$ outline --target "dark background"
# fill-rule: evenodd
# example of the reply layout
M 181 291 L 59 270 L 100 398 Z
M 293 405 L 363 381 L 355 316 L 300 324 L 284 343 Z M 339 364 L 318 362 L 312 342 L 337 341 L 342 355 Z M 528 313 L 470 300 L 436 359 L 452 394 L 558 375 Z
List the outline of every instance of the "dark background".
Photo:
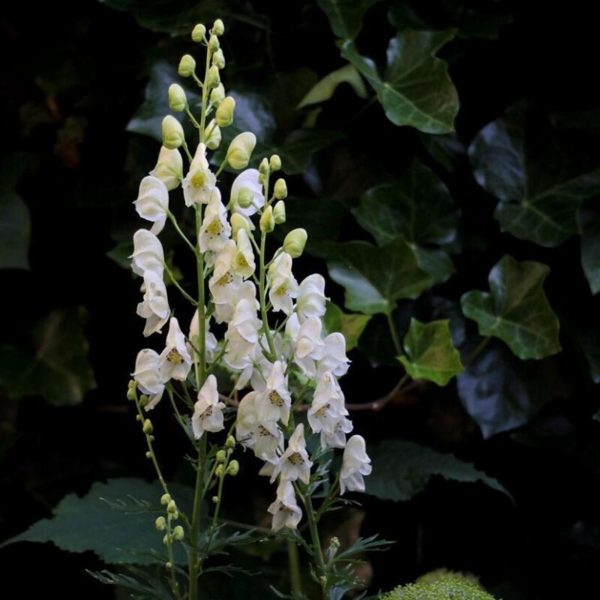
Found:
M 88 315 L 85 331 L 97 386 L 78 406 L 55 406 L 35 394 L 16 400 L 0 390 L 0 417 L 3 440 L 0 468 L 0 541 L 18 533 L 48 512 L 68 492 L 84 493 L 94 481 L 117 476 L 153 475 L 144 459 L 143 442 L 124 397 L 135 354 L 142 343 L 140 321 L 135 315 L 139 282 L 106 254 L 115 246 L 115 231 L 135 221 L 132 206 L 140 176 L 152 168 L 158 144 L 124 129 L 142 101 L 150 62 L 161 51 L 175 58 L 189 49 L 188 38 L 172 39 L 141 27 L 130 14 L 113 10 L 95 1 L 83 0 L 77 3 L 14 3 L 0 14 L 1 153 L 20 153 L 27 169 L 17 188 L 31 212 L 30 270 L 0 270 L 1 343 L 27 348 L 33 325 L 58 307 L 84 306 Z M 451 391 L 423 388 L 378 414 L 354 413 L 356 432 L 367 434 L 369 442 L 394 438 L 414 439 L 458 455 L 499 480 L 513 495 L 515 503 L 486 487 L 436 481 L 409 503 L 382 502 L 366 496 L 363 534 L 379 533 L 397 542 L 389 552 L 372 555 L 372 590 L 386 589 L 438 567 L 475 572 L 489 589 L 508 600 L 594 597 L 600 583 L 600 485 L 600 425 L 589 417 L 599 408 L 596 388 L 576 382 L 568 401 L 551 404 L 526 427 L 485 440 Z M 583 3 L 492 3 L 513 21 L 501 29 L 498 40 L 457 40 L 449 52 L 450 72 L 462 102 L 456 128 L 464 143 L 514 101 L 525 96 L 552 110 L 598 107 L 598 50 L 596 22 Z M 234 78 L 257 82 L 306 65 L 322 76 L 342 65 L 326 16 L 310 1 L 231 3 L 230 12 L 259 21 L 260 28 L 241 18 L 228 21 L 226 52 Z M 366 108 L 349 90 L 340 88 L 333 107 L 325 106 L 320 124 L 344 131 L 349 139 L 320 157 L 324 170 L 334 156 L 350 155 L 366 160 L 365 182 L 392 175 L 419 140 L 415 130 L 391 127 L 379 107 Z M 1 586 L 24 599 L 57 592 L 64 598 L 113 598 L 115 591 L 92 580 L 83 569 L 101 567 L 92 554 L 73 555 L 47 545 L 21 544 L 0 549 Z M 469 177 L 458 172 L 446 181 L 467 217 L 467 234 L 492 238 L 487 250 L 462 259 L 458 277 L 483 285 L 490 266 L 507 247 L 518 253 L 522 242 L 500 238 L 490 218 L 493 207 Z M 364 356 L 354 353 L 354 365 L 345 382 L 349 403 L 376 399 L 393 386 L 395 373 L 389 368 L 372 369 Z M 575 241 L 570 241 L 545 256 L 564 277 L 552 294 L 557 303 L 575 306 L 584 290 L 566 267 L 579 251 Z M 258 518 L 269 497 L 268 487 L 249 477 L 239 479 L 230 498 L 245 498 L 248 520 Z M 181 446 L 174 429 L 165 428 L 157 443 L 171 477 L 178 473 Z M 364 45 L 379 53 L 383 32 L 378 28 L 384 8 L 375 5 L 366 19 Z M 312 193 L 300 176 L 288 178 L 288 188 L 300 196 Z M 300 269 L 325 273 L 323 262 L 308 256 Z M 331 286 L 331 295 L 341 303 L 340 289 Z M 576 370 L 572 356 L 561 367 Z M 373 337 L 375 346 L 390 341 Z M 347 239 L 355 233 L 348 223 Z

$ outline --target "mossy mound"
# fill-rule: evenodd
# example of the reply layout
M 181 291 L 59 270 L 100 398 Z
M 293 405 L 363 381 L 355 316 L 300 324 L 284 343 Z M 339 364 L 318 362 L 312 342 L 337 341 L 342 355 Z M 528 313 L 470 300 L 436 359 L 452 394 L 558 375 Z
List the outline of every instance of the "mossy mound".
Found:
M 447 575 L 434 581 L 423 581 L 399 587 L 388 593 L 380 597 L 381 600 L 495 600 L 495 598 L 483 590 L 478 583 L 463 576 Z

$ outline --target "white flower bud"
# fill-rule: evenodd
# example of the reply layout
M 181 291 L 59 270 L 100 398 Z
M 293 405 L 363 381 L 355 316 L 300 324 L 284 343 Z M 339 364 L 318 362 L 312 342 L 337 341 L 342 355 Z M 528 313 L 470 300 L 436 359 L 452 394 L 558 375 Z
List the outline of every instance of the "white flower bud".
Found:
M 218 67 L 213 65 L 209 70 L 207 75 L 206 84 L 209 89 L 216 88 L 220 83 L 220 76 Z
M 162 120 L 162 130 L 163 146 L 171 150 L 177 149 L 183 145 L 185 141 L 185 135 L 182 126 L 178 120 L 170 114 Z
M 206 31 L 206 27 L 202 24 L 197 24 L 194 28 L 191 36 L 193 41 L 198 43 L 203 41 L 205 37 Z
M 179 525 L 174 528 L 172 536 L 175 541 L 182 541 L 185 537 L 185 535 L 184 530 L 182 526 Z
M 231 221 L 232 234 L 233 238 L 237 238 L 238 232 L 243 229 L 250 235 L 250 225 L 248 219 L 242 215 L 237 213 L 231 215 L 230 223 Z
M 170 191 L 178 187 L 183 177 L 183 159 L 178 149 L 169 149 L 163 146 L 160 151 L 156 165 L 149 175 L 161 180 L 165 184 L 166 188 Z
M 212 60 L 212 64 L 216 66 L 220 69 L 224 69 L 225 67 L 225 60 L 224 55 L 221 49 L 218 49 L 213 55 Z
M 178 72 L 180 76 L 185 77 L 190 77 L 195 72 L 196 66 L 196 61 L 191 55 L 187 54 L 181 58 L 178 68 Z
M 261 217 L 260 222 L 260 230 L 263 232 L 273 232 L 275 225 L 275 220 L 273 214 L 273 210 L 271 206 L 268 206 L 264 211 Z
M 224 86 L 220 83 L 217 87 L 212 90 L 210 94 L 210 100 L 211 104 L 218 107 L 223 100 L 225 96 L 225 91 Z
M 209 40 L 208 47 L 210 52 L 217 52 L 220 48 L 220 44 L 217 36 L 213 34 L 210 38 Z
M 187 105 L 187 100 L 186 95 L 184 89 L 180 85 L 176 84 L 172 84 L 169 88 L 168 94 L 169 104 L 170 108 L 176 112 L 180 112 L 184 111 Z
M 221 142 L 222 138 L 220 127 L 217 125 L 215 120 L 213 119 L 209 124 L 206 130 L 207 134 L 206 145 L 208 149 L 212 150 L 216 150 L 219 146 Z
M 286 198 L 288 194 L 287 190 L 287 186 L 285 180 L 280 178 L 276 182 L 274 188 L 274 194 L 275 198 L 281 200 Z
M 304 250 L 308 236 L 306 230 L 299 228 L 300 229 L 295 229 L 288 233 L 284 240 L 283 248 L 285 252 L 295 259 L 301 256 Z
M 249 132 L 244 132 L 233 139 L 227 151 L 227 161 L 231 167 L 237 170 L 245 169 L 248 165 L 253 151 L 256 144 L 256 138 L 254 134 Z
M 225 29 L 223 21 L 220 19 L 216 19 L 213 25 L 212 32 L 213 33 L 217 36 L 222 36 L 224 33 Z
M 286 219 L 286 214 L 285 203 L 282 201 L 275 203 L 273 213 L 276 224 L 281 224 L 285 223 Z
M 232 124 L 234 115 L 235 107 L 236 104 L 234 98 L 230 96 L 228 96 L 221 102 L 216 112 L 216 120 L 217 124 L 221 127 L 227 127 Z
M 263 158 L 259 166 L 259 172 L 264 175 L 265 174 L 269 172 L 269 162 L 266 157 L 264 158 Z
M 282 165 L 280 157 L 277 155 L 272 155 L 270 159 L 270 167 L 272 171 L 277 171 L 281 169 Z

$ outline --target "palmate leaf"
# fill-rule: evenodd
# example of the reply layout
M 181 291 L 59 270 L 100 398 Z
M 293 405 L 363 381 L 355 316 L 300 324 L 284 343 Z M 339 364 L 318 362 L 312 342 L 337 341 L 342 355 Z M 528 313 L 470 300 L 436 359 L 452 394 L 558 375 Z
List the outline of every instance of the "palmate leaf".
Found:
M 346 350 L 349 351 L 355 348 L 361 335 L 372 317 L 360 314 L 349 314 L 345 313 L 338 306 L 331 302 L 327 302 L 326 312 L 323 318 L 323 324 L 325 331 L 325 335 L 335 332 L 339 332 L 344 335 L 346 342 Z
M 600 290 L 600 203 L 597 197 L 584 203 L 578 213 L 577 217 L 581 235 L 581 262 L 592 293 L 597 294 Z
M 448 320 L 441 320 L 423 324 L 412 318 L 409 330 L 403 341 L 404 349 L 407 355 L 399 357 L 407 372 L 413 379 L 426 379 L 434 382 L 438 385 L 445 386 L 456 375 L 462 372 L 463 368 L 458 351 L 453 346 Z
M 548 121 L 523 101 L 508 109 L 504 116 L 489 124 L 480 131 L 469 148 L 469 153 L 477 182 L 500 201 L 494 214 L 503 230 L 521 239 L 528 240 L 547 247 L 557 246 L 578 231 L 576 215 L 578 209 L 584 200 L 600 192 L 600 170 L 594 157 L 585 155 L 575 146 L 571 147 L 553 131 Z
M 317 0 L 317 3 L 320 7 L 328 16 L 332 30 L 336 36 L 342 39 L 354 39 L 359 33 L 362 28 L 363 19 L 365 14 L 370 7 L 380 0 Z
M 548 301 L 543 288 L 543 284 L 550 270 L 547 266 L 540 263 L 528 261 L 520 262 L 506 255 L 494 266 L 489 275 L 490 293 L 475 291 L 468 292 L 462 296 L 461 301 L 464 314 L 478 323 L 480 336 L 496 336 L 503 340 L 511 349 L 515 355 L 522 359 L 538 359 L 558 353 L 561 349 L 558 338 L 559 334 L 559 322 Z
M 387 53 L 387 66 L 382 76 L 373 61 L 359 54 L 353 41 L 345 41 L 341 48 L 342 56 L 357 68 L 375 90 L 389 120 L 396 125 L 410 125 L 426 133 L 438 134 L 453 131 L 455 118 L 459 106 L 457 93 L 451 80 L 448 75 L 446 63 L 436 57 L 437 51 L 455 36 L 455 30 L 433 32 L 425 31 L 404 30 L 390 40 Z

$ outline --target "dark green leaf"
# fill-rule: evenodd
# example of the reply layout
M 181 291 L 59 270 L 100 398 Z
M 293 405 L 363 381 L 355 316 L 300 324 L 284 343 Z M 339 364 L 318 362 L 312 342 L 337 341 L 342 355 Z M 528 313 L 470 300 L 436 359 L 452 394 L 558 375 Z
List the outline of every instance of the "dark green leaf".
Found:
M 346 350 L 349 351 L 355 348 L 361 335 L 371 318 L 370 316 L 358 314 L 345 314 L 337 305 L 328 301 L 326 313 L 323 319 L 323 323 L 326 334 L 335 332 L 339 332 L 343 334 L 346 340 Z
M 379 0 L 317 0 L 318 5 L 328 16 L 332 30 L 338 38 L 347 39 L 354 39 L 359 33 L 362 28 L 363 18 L 368 9 Z
M 432 381 L 441 386 L 445 386 L 452 378 L 464 369 L 460 359 L 460 355 L 453 345 L 448 320 L 441 320 L 423 324 L 412 318 L 409 330 L 403 341 L 404 349 L 407 355 L 399 357 L 407 372 L 413 379 L 426 379 Z
M 448 75 L 446 63 L 436 57 L 437 51 L 454 37 L 455 30 L 435 32 L 406 30 L 401 32 L 390 41 L 387 54 L 387 67 L 382 77 L 373 61 L 359 54 L 353 42 L 347 40 L 342 47 L 342 56 L 354 65 L 370 83 L 375 90 L 388 118 L 396 125 L 409 125 L 427 133 L 447 133 L 454 130 L 454 119 L 458 111 L 458 97 L 453 84 Z
M 547 266 L 540 263 L 529 261 L 519 262 L 506 254 L 492 269 L 489 276 L 490 293 L 472 291 L 464 294 L 461 300 L 464 314 L 478 323 L 481 336 L 494 336 L 503 340 L 520 359 L 539 359 L 559 352 L 561 348 L 558 338 L 559 334 L 559 322 L 548 301 L 543 288 L 543 284 L 550 270 Z
M 586 202 L 578 212 L 578 222 L 581 234 L 581 260 L 583 268 L 593 294 L 597 294 L 600 290 L 600 203 L 597 198 Z

